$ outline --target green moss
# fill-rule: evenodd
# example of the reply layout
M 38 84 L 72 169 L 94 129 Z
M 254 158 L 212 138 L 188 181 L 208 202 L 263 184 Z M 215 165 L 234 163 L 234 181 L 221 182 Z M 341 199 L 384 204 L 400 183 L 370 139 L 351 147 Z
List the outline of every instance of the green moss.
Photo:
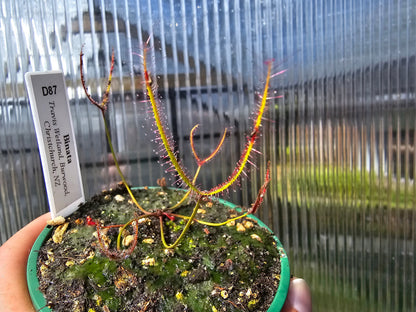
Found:
M 200 283 L 197 287 L 193 285 L 187 285 L 186 292 L 183 300 L 186 305 L 190 307 L 192 311 L 210 311 L 213 304 L 210 298 L 210 294 L 215 284 L 211 281 L 205 281 L 207 282 Z
M 74 265 L 68 268 L 65 275 L 65 279 L 71 280 L 74 279 L 81 279 L 88 280 L 95 284 L 99 288 L 111 283 L 111 276 L 115 273 L 118 266 L 117 263 L 105 257 L 100 256 L 96 256 L 88 260 L 84 263 L 79 265 Z
M 93 232 L 95 231 L 95 227 L 87 226 L 78 226 L 74 229 L 66 232 L 65 235 L 67 239 L 63 241 L 63 245 L 68 247 L 75 251 L 81 252 L 82 251 L 86 248 L 86 240 L 89 241 L 93 240 Z
M 118 310 L 121 305 L 121 297 L 116 295 L 114 288 L 110 288 L 102 291 L 98 291 L 93 295 L 95 296 L 96 295 L 100 296 L 102 301 L 101 301 L 100 305 L 102 306 L 106 305 L 110 310 L 111 311 L 118 311 Z
M 174 220 L 170 220 L 165 223 L 168 228 L 172 231 L 174 232 L 178 232 L 182 231 L 183 227 L 181 224 L 178 224 L 173 221 Z

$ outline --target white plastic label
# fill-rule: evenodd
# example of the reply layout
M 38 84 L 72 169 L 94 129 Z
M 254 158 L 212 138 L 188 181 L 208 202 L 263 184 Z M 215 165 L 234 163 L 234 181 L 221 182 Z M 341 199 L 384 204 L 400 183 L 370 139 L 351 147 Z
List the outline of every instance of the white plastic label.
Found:
M 29 96 L 30 104 L 39 148 L 43 171 L 52 218 L 59 216 L 68 216 L 77 209 L 79 204 L 84 201 L 84 194 L 76 144 L 72 123 L 66 86 L 62 71 L 49 71 L 47 72 L 32 72 L 25 75 L 26 84 Z

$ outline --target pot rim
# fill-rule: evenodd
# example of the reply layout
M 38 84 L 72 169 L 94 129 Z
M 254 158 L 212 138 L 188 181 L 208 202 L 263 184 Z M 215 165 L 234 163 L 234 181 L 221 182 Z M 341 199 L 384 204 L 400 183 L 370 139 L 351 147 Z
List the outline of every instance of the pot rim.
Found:
M 37 277 L 37 263 L 38 253 L 44 241 L 48 239 L 52 232 L 53 226 L 47 225 L 40 234 L 33 245 L 28 258 L 27 269 L 27 282 L 30 296 L 33 304 L 36 309 L 42 309 L 43 312 L 52 311 L 47 305 L 46 299 L 43 294 L 39 289 L 39 281 Z M 290 270 L 288 256 L 280 241 L 269 227 L 254 215 L 248 215 L 248 217 L 254 220 L 262 227 L 271 232 L 276 243 L 276 247 L 280 253 L 281 271 L 279 285 L 273 300 L 267 312 L 277 312 L 281 310 L 286 299 L 290 281 Z M 241 212 L 241 208 L 235 204 L 225 200 L 216 198 L 218 201 L 231 209 L 234 209 Z M 185 191 L 185 190 L 173 187 L 169 187 L 169 189 L 180 190 Z M 135 187 L 131 189 L 144 189 L 144 187 Z M 159 188 L 157 187 L 147 187 L 150 188 Z

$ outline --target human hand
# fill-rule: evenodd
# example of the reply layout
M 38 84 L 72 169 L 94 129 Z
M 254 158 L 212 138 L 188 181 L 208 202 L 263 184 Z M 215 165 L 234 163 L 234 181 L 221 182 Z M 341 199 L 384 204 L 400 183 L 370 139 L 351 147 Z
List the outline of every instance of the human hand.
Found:
M 46 225 L 47 220 L 51 219 L 50 213 L 47 213 L 34 220 L 15 234 L 0 247 L 0 306 L 2 311 L 21 312 L 30 312 L 35 311 L 31 301 L 27 286 L 26 272 L 27 260 L 32 246 L 40 233 Z

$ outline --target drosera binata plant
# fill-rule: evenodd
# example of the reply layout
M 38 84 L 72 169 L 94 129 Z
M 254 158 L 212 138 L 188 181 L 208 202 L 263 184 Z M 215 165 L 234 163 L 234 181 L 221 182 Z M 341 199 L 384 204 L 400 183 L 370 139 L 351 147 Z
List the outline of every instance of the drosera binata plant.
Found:
M 197 169 L 192 178 L 188 176 L 187 172 L 174 150 L 174 143 L 162 120 L 162 103 L 159 99 L 157 92 L 157 85 L 149 72 L 147 53 L 150 48 L 148 42 L 144 44 L 143 52 L 141 56 L 145 87 L 148 99 L 146 103 L 150 104 L 153 114 L 154 121 L 160 141 L 166 154 L 162 157 L 167 159 L 187 190 L 181 200 L 174 205 L 153 211 L 146 211 L 136 199 L 125 178 L 120 168 L 112 142 L 106 115 L 110 94 L 112 75 L 115 61 L 113 51 L 111 59 L 111 65 L 106 90 L 100 103 L 93 99 L 87 89 L 83 71 L 83 52 L 80 53 L 80 68 L 81 82 L 88 99 L 93 104 L 101 111 L 104 124 L 107 141 L 119 175 L 133 203 L 138 209 L 136 217 L 124 224 L 118 225 L 101 225 L 99 221 L 88 219 L 87 224 L 96 226 L 100 246 L 104 254 L 113 259 L 120 259 L 128 257 L 137 245 L 139 221 L 144 218 L 159 218 L 161 240 L 165 248 L 172 249 L 178 246 L 188 231 L 192 223 L 196 222 L 209 226 L 222 226 L 228 223 L 245 217 L 256 212 L 263 201 L 270 179 L 270 163 L 268 163 L 263 184 L 258 192 L 256 200 L 246 212 L 218 223 L 207 222 L 196 218 L 196 214 L 202 202 L 211 197 L 225 192 L 238 180 L 248 164 L 261 131 L 262 120 L 267 109 L 270 79 L 278 74 L 272 75 L 273 61 L 267 61 L 267 74 L 263 91 L 259 98 L 259 103 L 253 121 L 252 129 L 247 137 L 244 149 L 232 173 L 221 183 L 205 191 L 196 184 L 196 180 L 203 166 L 217 155 L 226 138 L 227 129 L 225 129 L 218 145 L 208 157 L 202 158 L 196 153 L 193 137 L 198 125 L 194 126 L 190 132 L 190 143 L 193 155 L 197 164 Z M 172 220 L 176 218 L 186 220 L 186 223 L 181 233 L 173 243 L 169 244 L 165 239 L 164 224 L 166 219 Z M 100 233 L 104 228 L 119 228 L 116 250 L 112 250 L 104 243 Z M 133 226 L 134 237 L 133 243 L 127 248 L 123 248 L 121 242 L 122 233 L 129 226 Z M 191 214 L 186 216 L 174 212 L 190 197 L 195 203 Z M 280 70 L 279 74 L 285 72 Z

